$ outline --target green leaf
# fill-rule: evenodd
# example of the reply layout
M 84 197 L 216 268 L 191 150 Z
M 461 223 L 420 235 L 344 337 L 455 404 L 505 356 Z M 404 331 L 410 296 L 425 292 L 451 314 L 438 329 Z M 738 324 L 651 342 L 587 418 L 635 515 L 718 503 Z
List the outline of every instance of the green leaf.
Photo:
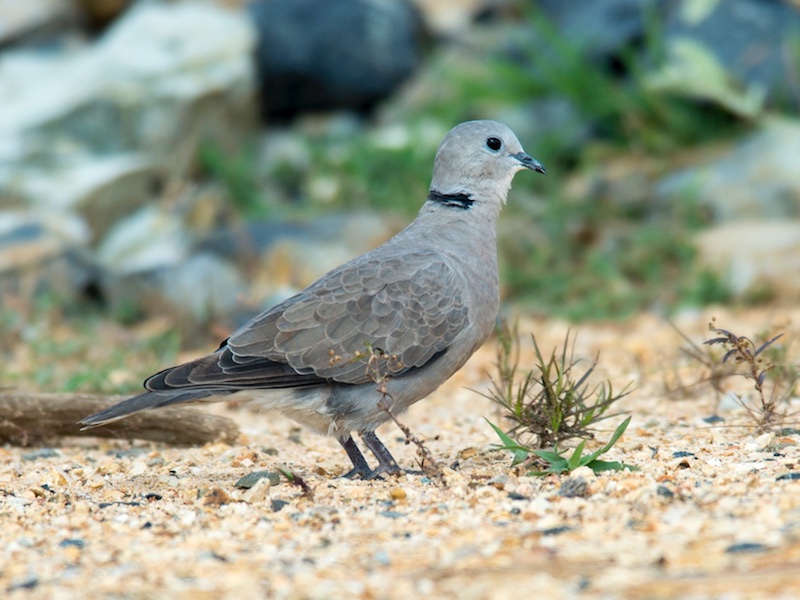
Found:
M 498 448 L 510 451 L 514 453 L 514 458 L 512 462 L 512 466 L 516 465 L 527 459 L 530 454 L 530 450 L 527 448 L 517 443 L 498 427 L 487 419 L 484 420 L 491 426 L 500 439 L 502 443 Z
M 627 469 L 633 471 L 639 471 L 638 467 L 617 461 L 612 461 L 594 460 L 586 465 L 596 473 L 606 471 L 619 471 Z
M 534 450 L 533 453 L 537 456 L 541 458 L 549 463 L 553 463 L 560 460 L 564 461 L 566 460 L 557 453 L 557 452 L 545 450 Z
M 567 459 L 561 455 L 556 444 L 552 451 L 544 450 L 533 450 L 533 454 L 541 458 L 549 464 L 548 468 L 544 471 L 532 471 L 527 474 L 531 476 L 540 476 L 565 472 L 570 472 L 581 466 L 587 466 L 595 472 L 626 469 L 638 471 L 637 467 L 616 461 L 607 461 L 599 460 L 598 457 L 612 448 L 626 430 L 631 418 L 629 417 L 617 427 L 611 438 L 604 446 L 592 453 L 584 456 L 585 440 L 581 441 Z
M 568 460 L 568 467 L 569 471 L 571 471 L 586 463 L 584 457 L 582 456 L 586 441 L 582 440 L 575 449 Z
M 593 461 L 603 454 L 609 451 L 624 433 L 632 418 L 630 416 L 619 425 L 610 439 L 603 447 L 597 450 L 590 455 L 589 456 L 589 462 Z
M 566 459 L 557 455 L 555 459 L 551 461 L 545 458 L 549 464 L 547 468 L 543 471 L 539 471 L 529 472 L 528 475 L 532 475 L 541 476 L 549 474 L 558 474 L 569 471 L 568 463 Z

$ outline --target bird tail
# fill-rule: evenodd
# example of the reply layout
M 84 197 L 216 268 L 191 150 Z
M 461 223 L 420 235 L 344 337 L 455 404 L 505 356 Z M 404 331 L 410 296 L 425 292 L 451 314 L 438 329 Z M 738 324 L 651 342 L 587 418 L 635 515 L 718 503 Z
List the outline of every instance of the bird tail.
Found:
M 82 431 L 98 427 L 116 421 L 145 410 L 186 403 L 201 401 L 205 399 L 229 394 L 236 390 L 226 390 L 201 389 L 189 391 L 180 391 L 158 392 L 149 391 L 134 397 L 125 400 L 102 411 L 77 421 Z

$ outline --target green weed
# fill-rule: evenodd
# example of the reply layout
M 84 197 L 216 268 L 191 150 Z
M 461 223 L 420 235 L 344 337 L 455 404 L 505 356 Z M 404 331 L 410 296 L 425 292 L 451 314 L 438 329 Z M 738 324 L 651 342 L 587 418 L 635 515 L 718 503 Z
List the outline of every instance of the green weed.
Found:
M 200 165 L 210 177 L 219 180 L 226 187 L 232 201 L 242 215 L 251 219 L 262 219 L 270 215 L 270 206 L 261 195 L 258 177 L 258 167 L 256 163 L 256 154 L 253 148 L 240 149 L 234 152 L 227 152 L 219 142 L 207 141 L 200 145 L 198 158 Z
M 532 453 L 547 465 L 546 470 L 532 471 L 528 475 L 540 476 L 570 472 L 585 465 L 597 473 L 605 471 L 638 470 L 635 466 L 617 461 L 605 461 L 598 458 L 610 450 L 624 433 L 632 417 L 628 417 L 617 428 L 608 442 L 599 449 L 584 455 L 586 440 L 582 440 L 569 455 L 561 452 L 556 443 L 552 451 L 540 449 L 532 450 L 515 442 L 503 431 L 487 420 L 489 424 L 496 432 L 502 443 L 497 448 L 513 452 L 514 458 L 512 465 L 520 464 L 528 460 Z
M 598 469 L 611 468 L 596 460 L 611 447 L 624 432 L 628 419 L 615 433 L 611 441 L 598 452 L 583 456 L 585 439 L 594 437 L 592 430 L 598 422 L 620 415 L 609 411 L 616 402 L 628 394 L 627 387 L 616 394 L 609 380 L 591 387 L 588 381 L 596 365 L 596 361 L 583 371 L 576 374 L 575 368 L 579 361 L 574 358 L 574 339 L 570 340 L 568 333 L 560 354 L 555 351 L 546 359 L 532 335 L 536 361 L 533 369 L 525 373 L 520 373 L 517 331 L 504 326 L 498 330 L 498 353 L 496 361 L 497 376 L 492 378 L 492 387 L 484 396 L 501 406 L 504 417 L 514 424 L 507 432 L 489 422 L 503 443 L 501 447 L 514 453 L 514 465 L 525 460 L 532 454 L 551 461 L 551 468 L 562 471 L 585 465 Z M 555 458 L 560 456 L 558 443 L 573 438 L 584 438 L 574 453 L 562 463 Z M 552 452 L 543 449 L 552 446 Z

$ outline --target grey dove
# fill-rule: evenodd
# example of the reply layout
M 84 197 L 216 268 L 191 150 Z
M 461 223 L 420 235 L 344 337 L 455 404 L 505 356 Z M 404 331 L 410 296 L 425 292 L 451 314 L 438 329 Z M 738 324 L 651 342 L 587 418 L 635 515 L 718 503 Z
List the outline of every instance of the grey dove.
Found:
M 507 126 L 490 120 L 463 122 L 447 133 L 436 153 L 429 195 L 415 220 L 389 241 L 333 270 L 297 294 L 266 311 L 236 331 L 211 355 L 158 372 L 144 382 L 145 392 L 80 421 L 84 429 L 99 426 L 150 408 L 200 401 L 217 401 L 233 394 L 256 402 L 259 408 L 276 410 L 319 433 L 337 438 L 354 465 L 346 476 L 368 478 L 401 470 L 374 430 L 389 418 L 385 402 L 395 416 L 431 393 L 463 366 L 493 331 L 499 306 L 496 223 L 516 171 L 527 169 L 545 173 L 543 166 L 525 152 L 514 133 Z M 371 470 L 350 433 L 357 432 L 379 463 Z

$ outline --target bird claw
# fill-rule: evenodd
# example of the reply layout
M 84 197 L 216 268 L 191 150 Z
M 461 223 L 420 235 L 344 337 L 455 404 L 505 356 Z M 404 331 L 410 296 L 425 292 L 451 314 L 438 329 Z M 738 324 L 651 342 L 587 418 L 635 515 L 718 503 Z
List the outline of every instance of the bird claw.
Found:
M 380 465 L 374 469 L 355 467 L 346 473 L 339 478 L 369 480 L 382 480 L 384 475 L 391 476 L 398 476 L 405 473 L 412 473 L 395 465 Z

